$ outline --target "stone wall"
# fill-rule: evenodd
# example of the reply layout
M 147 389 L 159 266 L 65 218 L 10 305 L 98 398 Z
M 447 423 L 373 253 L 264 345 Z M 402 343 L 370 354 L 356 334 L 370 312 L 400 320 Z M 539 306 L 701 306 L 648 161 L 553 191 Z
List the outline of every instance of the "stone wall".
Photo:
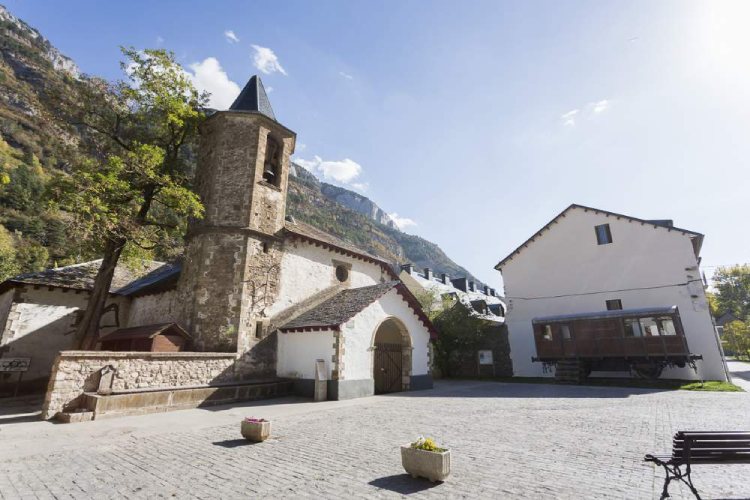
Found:
M 203 386 L 231 382 L 240 378 L 235 369 L 236 356 L 232 354 L 216 353 L 155 353 L 133 352 L 83 351 L 63 351 L 57 356 L 52 370 L 42 413 L 44 419 L 51 418 L 64 409 L 75 405 L 84 392 L 95 392 L 99 385 L 99 370 L 107 366 L 112 366 L 115 370 L 112 386 L 113 391 L 175 387 Z

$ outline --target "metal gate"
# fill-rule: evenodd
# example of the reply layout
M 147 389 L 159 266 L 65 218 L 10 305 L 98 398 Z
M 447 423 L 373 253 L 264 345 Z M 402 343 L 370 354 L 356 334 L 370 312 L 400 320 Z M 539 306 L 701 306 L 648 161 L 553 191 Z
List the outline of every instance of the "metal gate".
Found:
M 374 362 L 374 377 L 375 393 L 378 394 L 402 391 L 402 370 L 403 348 L 402 344 L 380 343 L 376 343 L 375 347 Z

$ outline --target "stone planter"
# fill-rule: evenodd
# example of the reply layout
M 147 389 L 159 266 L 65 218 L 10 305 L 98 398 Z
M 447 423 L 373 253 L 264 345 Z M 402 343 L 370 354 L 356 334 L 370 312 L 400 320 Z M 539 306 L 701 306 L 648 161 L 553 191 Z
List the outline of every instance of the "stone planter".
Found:
M 255 442 L 261 442 L 266 440 L 270 436 L 271 428 L 271 421 L 253 422 L 243 420 L 241 423 L 241 434 L 246 439 Z
M 408 444 L 401 447 L 402 464 L 407 473 L 414 477 L 422 477 L 428 479 L 433 482 L 438 481 L 443 481 L 450 475 L 450 449 L 443 452 L 432 452 L 413 448 Z

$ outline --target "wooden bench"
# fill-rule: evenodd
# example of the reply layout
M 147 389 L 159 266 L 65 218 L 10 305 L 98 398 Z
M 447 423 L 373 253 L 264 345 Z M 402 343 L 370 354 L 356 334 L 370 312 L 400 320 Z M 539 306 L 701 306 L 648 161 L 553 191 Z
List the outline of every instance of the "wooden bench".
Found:
M 709 464 L 719 465 L 740 464 L 750 464 L 750 432 L 694 432 L 680 431 L 675 434 L 673 440 L 673 447 L 671 455 L 646 455 L 644 460 L 665 468 L 666 475 L 661 499 L 669 497 L 668 488 L 671 481 L 676 479 L 681 481 L 688 486 L 697 499 L 701 499 L 691 480 L 691 467 L 696 465 Z

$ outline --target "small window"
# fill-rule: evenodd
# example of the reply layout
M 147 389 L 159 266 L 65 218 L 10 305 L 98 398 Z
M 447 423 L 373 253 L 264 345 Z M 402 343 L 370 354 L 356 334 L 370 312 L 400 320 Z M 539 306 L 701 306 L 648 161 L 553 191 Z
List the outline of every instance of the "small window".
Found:
M 563 338 L 563 339 L 568 340 L 572 339 L 571 338 L 571 334 L 570 327 L 567 325 L 561 325 L 561 330 Z
M 337 265 L 335 271 L 336 277 L 339 282 L 343 283 L 347 281 L 349 276 L 349 269 L 344 265 Z
M 269 246 L 267 242 L 263 242 L 262 245 L 262 249 L 263 253 L 268 253 L 269 251 Z
M 612 237 L 609 224 L 604 224 L 595 226 L 595 231 L 598 245 L 608 244 L 612 243 Z
M 544 325 L 543 337 L 545 341 L 546 340 L 551 341 L 552 339 L 552 326 L 550 325 Z
M 606 306 L 607 310 L 622 310 L 622 304 L 621 299 L 612 299 L 610 300 L 606 300 Z
M 255 338 L 258 339 L 262 339 L 264 334 L 264 325 L 262 321 L 257 321 L 259 322 L 256 322 L 255 334 Z

